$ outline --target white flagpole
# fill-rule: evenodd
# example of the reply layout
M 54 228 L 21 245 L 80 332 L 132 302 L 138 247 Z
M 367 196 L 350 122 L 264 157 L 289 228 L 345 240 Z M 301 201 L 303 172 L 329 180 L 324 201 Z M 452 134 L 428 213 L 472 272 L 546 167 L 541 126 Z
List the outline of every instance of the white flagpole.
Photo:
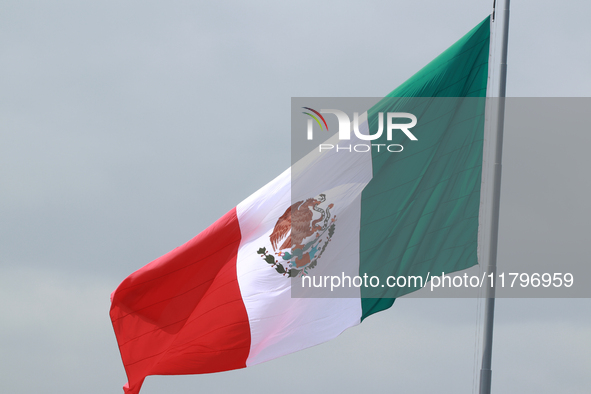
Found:
M 483 349 L 483 354 L 480 375 L 480 385 L 479 394 L 491 394 L 491 381 L 492 371 L 491 367 L 492 353 L 493 332 L 495 297 L 495 285 L 497 254 L 498 235 L 502 158 L 502 148 L 505 109 L 506 83 L 508 37 L 510 0 L 505 0 L 500 29 L 502 42 L 499 81 L 499 90 L 497 102 L 494 106 L 496 113 L 496 135 L 493 154 L 494 160 L 493 177 L 493 187 L 491 221 L 489 239 L 489 248 L 487 274 L 492 273 L 493 280 L 488 285 L 486 292 Z M 493 8 L 494 23 L 498 23 L 499 16 Z

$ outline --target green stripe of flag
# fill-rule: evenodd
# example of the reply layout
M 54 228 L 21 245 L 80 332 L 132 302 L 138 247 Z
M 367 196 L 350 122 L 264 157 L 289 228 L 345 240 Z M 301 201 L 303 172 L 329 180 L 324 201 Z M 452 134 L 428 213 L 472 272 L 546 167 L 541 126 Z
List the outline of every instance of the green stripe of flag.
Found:
M 488 71 L 490 21 L 488 17 L 480 24 L 368 111 L 370 133 L 378 129 L 378 112 L 412 112 L 420 121 L 411 131 L 419 141 L 411 141 L 402 133 L 395 134 L 391 142 L 387 141 L 385 133 L 381 139 L 372 143 L 403 144 L 404 151 L 396 154 L 372 151 L 373 178 L 362 192 L 360 242 L 360 274 L 378 275 L 382 284 L 388 275 L 436 275 L 466 268 L 477 264 L 477 242 L 482 163 L 482 151 L 484 127 L 484 112 Z M 361 288 L 363 318 L 390 307 L 394 301 L 392 288 Z

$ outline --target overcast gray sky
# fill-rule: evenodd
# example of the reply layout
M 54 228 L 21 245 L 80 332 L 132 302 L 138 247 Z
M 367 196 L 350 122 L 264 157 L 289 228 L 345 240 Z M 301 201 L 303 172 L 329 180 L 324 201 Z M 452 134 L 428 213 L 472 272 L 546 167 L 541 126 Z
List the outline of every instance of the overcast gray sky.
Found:
M 3 1 L 0 10 L 0 353 L 0 393 L 120 393 L 126 379 L 108 314 L 110 293 L 130 273 L 194 236 L 290 165 L 290 98 L 296 96 L 384 96 L 489 15 L 492 0 L 459 0 L 367 1 L 157 1 Z M 148 377 L 141 393 L 193 392 L 198 393 L 306 393 L 342 392 L 469 393 L 474 386 L 480 327 L 477 300 L 409 299 L 349 330 L 331 342 L 251 368 L 212 375 Z M 591 143 L 588 129 L 541 133 L 530 129 L 505 136 L 499 262 L 529 259 L 559 264 L 564 260 L 588 263 L 591 158 L 586 150 Z M 497 303 L 493 366 L 493 393 L 588 393 L 591 388 L 591 302 L 587 300 L 502 300 Z M 590 2 L 526 0 L 512 3 L 507 95 L 512 96 L 582 97 L 591 95 Z

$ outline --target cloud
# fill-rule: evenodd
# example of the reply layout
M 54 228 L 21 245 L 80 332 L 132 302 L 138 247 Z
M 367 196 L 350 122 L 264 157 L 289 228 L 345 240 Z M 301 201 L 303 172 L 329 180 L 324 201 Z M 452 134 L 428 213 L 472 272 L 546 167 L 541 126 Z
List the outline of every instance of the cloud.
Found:
M 0 365 L 4 377 L 0 386 L 3 392 L 18 393 L 49 392 L 75 392 L 84 387 L 86 392 L 105 392 L 113 389 L 108 384 L 112 379 L 123 381 L 125 377 L 108 317 L 109 295 L 113 284 L 106 280 L 90 276 L 65 275 L 49 270 L 14 266 L 3 268 L 0 280 L 0 313 L 2 320 L 0 327 L 0 346 L 3 350 Z

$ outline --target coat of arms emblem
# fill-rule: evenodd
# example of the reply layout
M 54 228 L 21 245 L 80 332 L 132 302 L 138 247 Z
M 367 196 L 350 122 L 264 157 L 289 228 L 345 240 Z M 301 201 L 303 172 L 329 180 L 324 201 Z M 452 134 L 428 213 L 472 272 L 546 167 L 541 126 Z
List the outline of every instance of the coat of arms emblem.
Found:
M 316 198 L 309 198 L 292 204 L 277 221 L 269 238 L 273 252 L 269 252 L 266 247 L 262 247 L 257 251 L 266 262 L 274 267 L 277 272 L 288 277 L 294 277 L 307 275 L 309 270 L 314 268 L 328 245 L 335 231 L 336 215 L 331 214 L 330 209 L 335 208 L 333 203 L 326 205 L 326 194 L 321 194 Z

